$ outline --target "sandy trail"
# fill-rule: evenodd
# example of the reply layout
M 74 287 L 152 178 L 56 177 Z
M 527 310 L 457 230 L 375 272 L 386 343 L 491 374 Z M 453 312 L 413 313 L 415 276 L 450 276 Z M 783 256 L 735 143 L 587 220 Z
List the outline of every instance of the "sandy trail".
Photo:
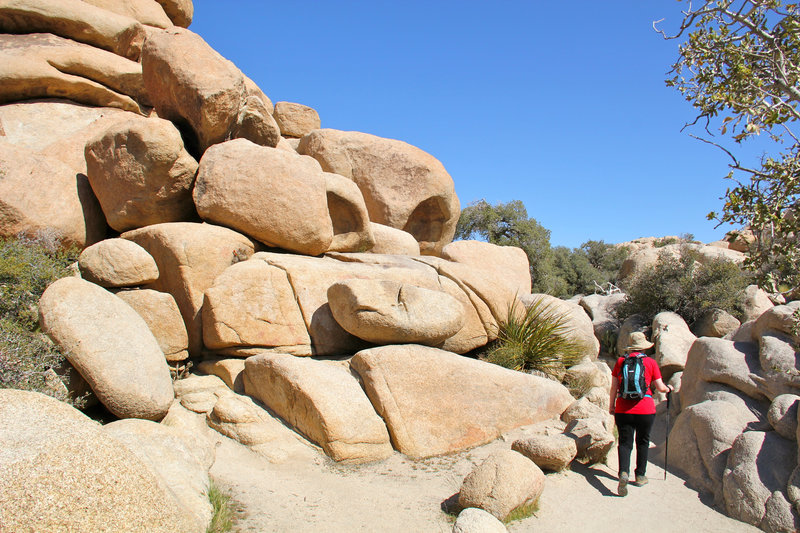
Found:
M 314 463 L 296 461 L 275 465 L 229 439 L 222 438 L 217 449 L 217 460 L 211 471 L 212 477 L 240 503 L 244 511 L 234 530 L 244 532 L 450 532 L 453 519 L 442 511 L 443 504 L 457 493 L 464 477 L 493 450 L 510 447 L 512 441 L 530 430 L 522 429 L 487 445 L 454 455 L 413 462 L 399 453 L 380 463 L 368 465 L 337 465 L 322 456 Z M 760 530 L 727 517 L 701 501 L 697 493 L 686 487 L 682 480 L 670 473 L 664 482 L 662 468 L 651 462 L 648 472 L 650 483 L 644 487 L 631 487 L 626 498 L 616 496 L 616 454 L 615 450 L 610 456 L 608 465 L 587 466 L 576 464 L 571 471 L 548 475 L 537 515 L 508 525 L 510 532 L 565 532 L 622 533 L 629 531 L 715 533 L 755 532 Z

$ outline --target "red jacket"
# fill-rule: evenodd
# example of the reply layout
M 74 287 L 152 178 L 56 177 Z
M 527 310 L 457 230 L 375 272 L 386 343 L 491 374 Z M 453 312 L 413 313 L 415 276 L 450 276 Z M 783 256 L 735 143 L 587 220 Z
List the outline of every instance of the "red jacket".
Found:
M 639 400 L 625 399 L 617 396 L 615 404 L 615 413 L 638 414 L 656 414 L 655 401 L 649 396 Z M 651 382 L 662 377 L 660 370 L 654 359 L 646 356 L 643 359 L 645 370 L 645 381 L 652 395 Z M 621 365 L 625 357 L 620 357 L 617 362 L 612 371 L 612 376 L 616 378 L 619 386 Z

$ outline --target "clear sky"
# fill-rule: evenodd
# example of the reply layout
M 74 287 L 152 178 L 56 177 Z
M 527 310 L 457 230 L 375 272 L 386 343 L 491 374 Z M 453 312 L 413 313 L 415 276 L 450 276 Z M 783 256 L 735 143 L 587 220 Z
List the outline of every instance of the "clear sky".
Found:
M 397 0 L 280 2 L 257 0 L 194 0 L 194 23 L 189 27 L 254 80 L 273 101 L 299 102 L 318 110 L 323 127 L 364 132 L 408 142 L 439 158 L 453 178 L 462 207 L 481 199 L 493 203 L 523 200 L 529 215 L 551 231 L 551 244 L 575 247 L 589 239 L 620 242 L 640 237 L 691 234 L 704 243 L 720 239 L 730 227 L 715 228 L 704 216 L 722 206 L 728 158 L 718 149 L 690 138 L 680 127 L 694 118 L 692 106 L 662 81 L 677 56 L 677 41 L 665 41 L 652 30 L 652 21 L 664 18 L 664 28 L 676 28 L 685 4 L 670 0 L 494 1 Z

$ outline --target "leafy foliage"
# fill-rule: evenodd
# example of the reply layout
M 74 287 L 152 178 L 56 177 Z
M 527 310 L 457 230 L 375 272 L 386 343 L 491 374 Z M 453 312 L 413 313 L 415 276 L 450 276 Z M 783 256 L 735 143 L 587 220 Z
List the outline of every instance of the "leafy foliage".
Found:
M 564 247 L 557 247 L 553 249 L 553 259 L 552 268 L 548 277 L 551 281 L 550 294 L 557 297 L 570 297 L 577 294 L 587 294 L 595 292 L 596 286 L 604 286 L 610 282 L 616 284 L 619 270 L 629 251 L 625 248 L 607 244 L 603 241 L 590 240 L 582 244 L 579 248 L 571 249 Z
M 506 321 L 500 325 L 497 342 L 489 349 L 486 360 L 504 367 L 520 371 L 538 371 L 550 376 L 560 378 L 566 369 L 580 361 L 586 352 L 586 347 L 579 341 L 568 335 L 567 317 L 557 311 L 543 299 L 539 299 L 522 311 L 516 302 L 510 307 Z
M 742 313 L 740 295 L 748 283 L 747 275 L 734 263 L 722 259 L 714 260 L 701 265 L 696 259 L 696 255 L 689 251 L 684 251 L 679 258 L 662 252 L 654 268 L 645 270 L 626 283 L 625 288 L 628 298 L 617 309 L 618 317 L 623 318 L 639 313 L 649 321 L 658 313 L 664 311 L 671 311 L 680 315 L 687 323 L 692 324 L 706 310 L 717 308 L 722 309 L 741 319 Z
M 800 143 L 790 127 L 800 118 L 800 6 L 796 3 L 787 3 L 780 0 L 706 0 L 689 4 L 678 32 L 665 38 L 686 38 L 667 84 L 678 89 L 697 110 L 697 116 L 692 124 L 704 123 L 707 134 L 712 120 L 717 121 L 720 133 L 739 143 L 762 133 L 774 141 L 775 154 L 763 156 L 758 166 L 752 168 L 741 163 L 729 150 L 705 138 L 701 139 L 724 150 L 732 159 L 727 177 L 736 184 L 726 192 L 722 213 L 709 213 L 709 220 L 749 226 L 756 236 L 756 242 L 747 263 L 758 273 L 761 284 L 769 290 L 791 293 L 800 289 L 800 248 L 798 242 L 800 219 L 796 214 L 800 197 Z
M 55 382 L 58 378 L 51 370 L 60 368 L 64 361 L 64 355 L 39 331 L 37 304 L 39 297 L 50 282 L 69 274 L 68 266 L 77 259 L 78 251 L 74 249 L 62 250 L 52 238 L 45 235 L 35 239 L 20 237 L 16 239 L 0 239 L 0 388 L 11 388 L 41 392 L 66 401 Z

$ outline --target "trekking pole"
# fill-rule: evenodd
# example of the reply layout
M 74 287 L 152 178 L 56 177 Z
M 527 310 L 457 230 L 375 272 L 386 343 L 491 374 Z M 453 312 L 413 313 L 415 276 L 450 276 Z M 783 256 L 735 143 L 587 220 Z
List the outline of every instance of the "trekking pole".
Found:
M 670 399 L 671 391 L 668 391 L 666 397 L 667 408 L 666 419 L 666 426 L 665 449 L 664 474 L 664 480 L 666 481 L 667 477 L 668 455 L 668 442 L 670 426 Z

